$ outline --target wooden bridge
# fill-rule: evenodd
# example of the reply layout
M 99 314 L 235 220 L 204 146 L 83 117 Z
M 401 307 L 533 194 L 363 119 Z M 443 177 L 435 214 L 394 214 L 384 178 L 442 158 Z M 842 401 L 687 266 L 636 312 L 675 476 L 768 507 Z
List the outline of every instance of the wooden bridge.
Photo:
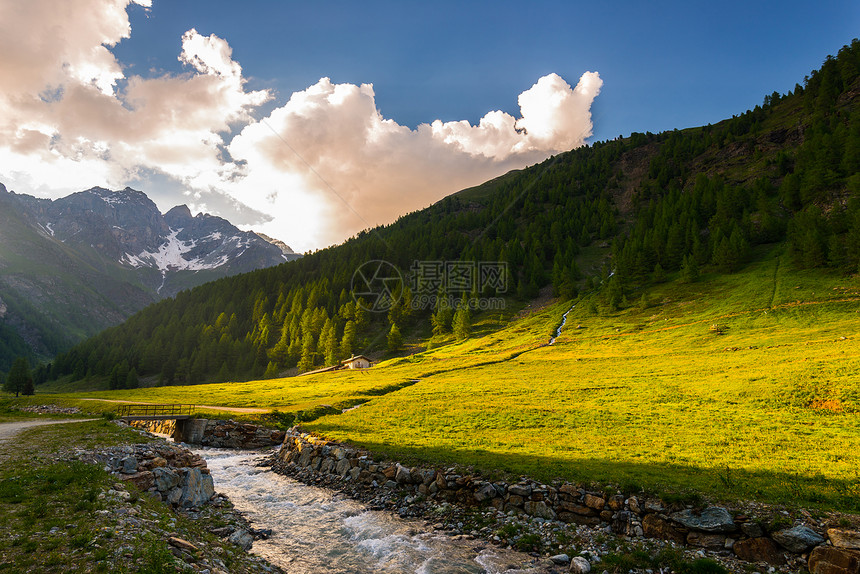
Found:
M 176 420 L 172 436 L 175 441 L 199 444 L 203 436 L 207 421 L 203 419 L 194 419 L 195 406 L 178 404 L 129 404 L 119 407 L 117 414 L 120 419 L 128 423 L 136 421 Z
M 195 405 L 167 404 L 130 404 L 119 407 L 116 415 L 121 419 L 127 422 L 139 420 L 185 420 L 190 419 L 194 415 Z

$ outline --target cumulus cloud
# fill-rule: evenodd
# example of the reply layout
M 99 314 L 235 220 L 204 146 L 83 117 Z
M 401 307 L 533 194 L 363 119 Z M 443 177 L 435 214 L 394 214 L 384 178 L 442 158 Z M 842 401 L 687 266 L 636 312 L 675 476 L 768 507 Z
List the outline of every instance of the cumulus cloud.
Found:
M 423 207 L 450 193 L 585 143 L 592 132 L 590 108 L 603 83 L 596 72 L 585 72 L 573 88 L 557 74 L 546 75 L 519 96 L 519 118 L 501 111 L 490 111 L 477 123 L 436 121 L 410 129 L 379 113 L 372 84 L 337 84 L 326 78 L 296 93 L 258 122 L 250 114 L 274 96 L 269 90 L 248 91 L 240 63 L 235 61 L 227 40 L 192 29 L 183 34 L 180 60 L 185 73 L 146 77 L 127 75 L 109 48 L 131 35 L 127 9 L 133 3 L 149 8 L 152 0 L 28 0 L 24 2 L 0 0 L 0 173 L 0 180 L 14 190 L 55 197 L 95 185 L 121 187 L 155 173 L 184 189 L 187 197 L 177 197 L 175 204 L 247 206 L 249 213 L 267 215 L 254 226 L 301 249 L 325 246 L 372 225 L 389 222 L 402 213 Z
M 272 97 L 267 91 L 245 91 L 240 65 L 233 60 L 228 42 L 215 36 L 205 36 L 192 29 L 184 34 L 179 59 L 190 70 L 185 74 L 146 78 L 126 75 L 109 48 L 130 35 L 131 30 L 126 10 L 131 3 L 149 7 L 151 0 L 79 0 L 71 1 L 29 0 L 25 2 L 0 2 L 0 108 L 0 174 L 11 187 L 56 195 L 96 184 L 118 186 L 135 177 L 140 168 L 152 168 L 182 181 L 191 181 L 205 173 L 218 173 L 224 168 L 222 156 L 223 136 L 233 124 L 250 121 L 249 112 Z
M 261 211 L 278 214 L 265 231 L 275 233 L 292 211 L 290 188 L 279 184 L 276 174 L 296 175 L 305 194 L 318 197 L 327 225 L 319 238 L 325 243 L 340 239 L 365 227 L 391 221 L 401 214 L 427 205 L 448 194 L 525 165 L 584 144 L 592 132 L 590 107 L 602 84 L 597 72 L 586 72 L 574 89 L 557 74 L 544 75 L 533 87 L 519 95 L 521 118 L 499 111 L 488 112 L 475 126 L 466 121 L 425 123 L 412 130 L 382 116 L 377 107 L 372 85 L 333 84 L 327 77 L 303 91 L 294 93 L 288 102 L 260 122 L 251 123 L 227 146 L 232 158 L 244 162 L 244 185 L 229 186 L 228 193 Z

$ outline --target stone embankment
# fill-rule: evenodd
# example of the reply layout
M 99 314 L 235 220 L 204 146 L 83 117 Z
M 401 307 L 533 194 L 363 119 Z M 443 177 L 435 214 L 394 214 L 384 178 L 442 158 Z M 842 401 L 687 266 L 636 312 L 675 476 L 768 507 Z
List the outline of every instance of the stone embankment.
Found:
M 205 460 L 180 446 L 164 443 L 154 443 L 122 446 L 90 453 L 89 459 L 104 466 L 105 470 L 114 474 L 122 481 L 135 485 L 142 492 L 146 492 L 158 500 L 164 501 L 175 507 L 199 507 L 209 502 L 215 495 L 214 484 Z
M 270 429 L 262 426 L 248 423 L 241 423 L 231 420 L 217 420 L 197 419 L 193 421 L 196 440 L 185 441 L 195 444 L 216 448 L 257 449 L 280 445 L 287 434 L 283 431 Z M 164 420 L 162 421 L 133 421 L 130 426 L 143 429 L 149 432 L 174 436 L 176 428 L 176 420 Z
M 795 518 L 787 511 L 759 505 L 730 509 L 718 506 L 700 508 L 664 502 L 652 497 L 625 496 L 613 489 L 599 490 L 565 482 L 542 484 L 525 478 L 515 483 L 487 480 L 476 474 L 465 474 L 454 468 L 407 467 L 391 462 L 377 462 L 371 453 L 302 433 L 290 432 L 271 461 L 274 470 L 310 483 L 337 488 L 363 500 L 374 501 L 382 507 L 395 508 L 403 516 L 438 517 L 440 507 L 482 510 L 480 523 L 494 522 L 471 532 L 499 543 L 519 545 L 517 537 L 504 538 L 518 529 L 512 525 L 533 524 L 538 533 L 549 532 L 557 538 L 563 526 L 579 526 L 573 532 L 582 533 L 584 528 L 629 539 L 660 539 L 673 546 L 696 550 L 700 556 L 714 557 L 738 572 L 746 569 L 741 561 L 758 563 L 766 570 L 775 567 L 797 571 L 808 568 L 810 574 L 860 574 L 860 532 L 839 526 L 835 519 L 816 520 L 808 513 L 799 510 Z M 599 562 L 599 555 L 571 560 L 571 571 L 588 571 L 583 561 Z M 442 527 L 454 527 L 467 532 L 470 526 L 462 520 Z M 464 516 L 464 512 L 453 512 L 454 516 Z
M 261 558 L 246 553 L 256 539 L 268 538 L 270 531 L 253 529 L 241 514 L 233 510 L 232 503 L 224 496 L 215 492 L 213 481 L 205 460 L 182 446 L 158 440 L 150 443 L 104 448 L 92 451 L 76 450 L 70 458 L 92 464 L 99 464 L 118 479 L 111 488 L 97 497 L 111 506 L 116 506 L 117 535 L 129 535 L 128 544 L 133 548 L 136 538 L 146 532 L 164 539 L 175 558 L 181 561 L 182 570 L 213 574 L 231 572 L 273 573 L 282 571 Z M 223 546 L 213 545 L 202 540 L 194 541 L 193 533 L 180 531 L 175 519 L 170 519 L 167 530 L 162 528 L 160 521 L 145 519 L 135 502 L 137 492 L 160 501 L 177 513 L 192 519 L 223 541 Z M 225 566 L 224 558 L 229 558 L 231 566 Z

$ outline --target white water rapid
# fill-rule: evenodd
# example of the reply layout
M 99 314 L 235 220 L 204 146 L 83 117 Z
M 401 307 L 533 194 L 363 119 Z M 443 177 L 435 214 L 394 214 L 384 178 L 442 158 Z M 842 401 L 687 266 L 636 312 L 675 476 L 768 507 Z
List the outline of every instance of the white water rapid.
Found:
M 455 540 L 446 535 L 423 531 L 427 529 L 422 521 L 402 519 L 388 512 L 370 510 L 363 504 L 327 490 L 309 486 L 256 465 L 262 458 L 259 453 L 233 450 L 205 449 L 194 451 L 206 459 L 217 491 L 227 495 L 238 509 L 259 529 L 272 529 L 272 535 L 266 540 L 255 540 L 252 551 L 289 572 L 297 574 L 345 573 L 409 573 L 422 574 L 489 573 L 526 574 L 535 571 L 524 565 L 532 561 L 527 555 L 498 548 L 481 541 Z

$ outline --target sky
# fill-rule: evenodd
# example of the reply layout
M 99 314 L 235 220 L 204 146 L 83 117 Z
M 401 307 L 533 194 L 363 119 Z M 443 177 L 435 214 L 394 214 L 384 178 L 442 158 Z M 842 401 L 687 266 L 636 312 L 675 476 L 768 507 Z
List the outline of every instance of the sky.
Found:
M 96 185 L 116 189 L 128 186 L 147 192 L 163 212 L 178 204 L 227 218 L 240 227 L 266 233 L 303 252 L 338 243 L 365 228 L 394 221 L 400 215 L 428 206 L 446 195 L 582 145 L 639 132 L 656 132 L 714 123 L 755 106 L 773 91 L 784 93 L 860 33 L 860 1 L 759 1 L 583 2 L 576 1 L 490 2 L 335 1 L 327 2 L 184 0 L 0 0 L 0 183 L 17 192 L 55 199 Z

